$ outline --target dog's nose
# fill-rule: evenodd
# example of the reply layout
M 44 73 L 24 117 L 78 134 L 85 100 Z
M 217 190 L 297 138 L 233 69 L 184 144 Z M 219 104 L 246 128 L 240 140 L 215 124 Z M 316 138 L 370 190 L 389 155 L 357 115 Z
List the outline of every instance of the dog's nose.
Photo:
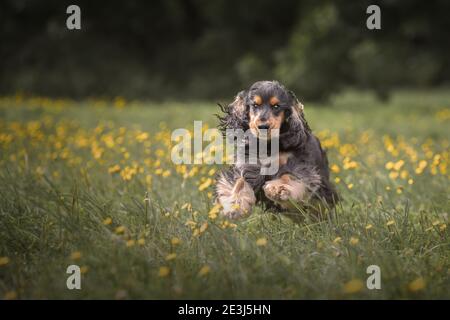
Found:
M 267 124 L 261 124 L 263 125 L 259 125 L 258 128 L 259 129 L 266 129 L 266 130 L 270 128 L 271 127 Z

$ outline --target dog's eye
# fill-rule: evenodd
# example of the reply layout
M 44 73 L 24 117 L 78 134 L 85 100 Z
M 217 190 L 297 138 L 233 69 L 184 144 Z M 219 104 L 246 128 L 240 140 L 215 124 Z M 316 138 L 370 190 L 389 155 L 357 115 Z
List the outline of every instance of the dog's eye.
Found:
M 253 103 L 253 107 L 256 108 L 260 106 L 256 103 Z
M 279 104 L 275 104 L 276 105 L 272 105 L 274 106 L 272 107 L 276 109 L 280 107 Z

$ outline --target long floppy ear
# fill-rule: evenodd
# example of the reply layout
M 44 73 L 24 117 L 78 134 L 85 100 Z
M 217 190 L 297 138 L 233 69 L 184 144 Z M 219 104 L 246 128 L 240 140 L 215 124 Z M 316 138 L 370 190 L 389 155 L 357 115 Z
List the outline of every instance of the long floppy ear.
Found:
M 236 96 L 233 102 L 227 106 L 225 108 L 219 104 L 219 106 L 224 114 L 223 116 L 217 115 L 219 122 L 219 128 L 223 133 L 227 129 L 242 129 L 245 131 L 249 128 L 248 119 L 248 109 L 245 102 L 246 91 L 240 91 Z
M 311 131 L 308 124 L 305 119 L 303 111 L 305 106 L 300 102 L 292 91 L 288 91 L 291 98 L 291 107 L 286 119 L 288 130 L 285 131 L 283 135 L 284 135 L 280 142 L 285 148 L 292 147 L 299 147 L 303 145 Z

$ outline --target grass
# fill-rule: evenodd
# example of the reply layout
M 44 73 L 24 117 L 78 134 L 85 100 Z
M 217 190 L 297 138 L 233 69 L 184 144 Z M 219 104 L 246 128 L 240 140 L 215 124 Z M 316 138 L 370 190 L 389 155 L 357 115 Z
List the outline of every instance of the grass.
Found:
M 380 103 L 369 94 L 352 92 L 336 96 L 329 105 L 322 106 L 305 104 L 306 115 L 310 125 L 328 150 L 333 179 L 343 200 L 330 220 L 318 222 L 308 218 L 302 224 L 294 224 L 288 219 L 257 208 L 249 219 L 230 222 L 216 215 L 212 200 L 213 174 L 221 166 L 199 165 L 174 165 L 170 160 L 170 130 L 182 127 L 193 128 L 193 120 L 201 120 L 211 127 L 216 124 L 214 103 L 170 103 L 158 104 L 124 101 L 121 97 L 111 101 L 89 100 L 79 102 L 17 96 L 0 98 L 0 297 L 7 299 L 83 298 L 130 299 L 201 298 L 336 299 L 389 299 L 450 298 L 448 217 L 449 209 L 449 157 L 450 91 L 409 92 L 396 93 L 389 103 Z M 68 290 L 66 268 L 72 264 L 80 265 L 82 271 L 81 290 Z M 367 269 L 372 264 L 381 268 L 381 290 L 366 289 Z

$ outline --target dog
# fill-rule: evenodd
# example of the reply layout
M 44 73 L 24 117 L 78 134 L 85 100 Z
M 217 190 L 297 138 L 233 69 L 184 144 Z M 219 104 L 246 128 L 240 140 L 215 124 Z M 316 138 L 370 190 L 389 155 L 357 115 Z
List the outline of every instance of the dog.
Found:
M 302 216 L 302 209 L 313 211 L 317 214 L 334 207 L 338 200 L 338 196 L 329 178 L 329 167 L 326 152 L 322 149 L 319 139 L 313 135 L 304 116 L 303 107 L 293 92 L 286 89 L 283 85 L 276 81 L 258 81 L 247 90 L 239 92 L 232 103 L 227 106 L 221 108 L 222 114 L 218 115 L 219 121 L 219 127 L 224 134 L 227 129 L 240 129 L 244 131 L 248 130 L 258 139 L 262 139 L 261 131 L 267 132 L 266 138 L 270 136 L 271 132 L 278 132 L 279 150 L 275 157 L 278 162 L 278 170 L 275 174 L 267 175 L 261 175 L 261 164 L 237 163 L 218 173 L 216 180 L 215 199 L 221 206 L 221 213 L 228 218 L 234 219 L 246 217 L 251 214 L 253 206 L 259 202 L 263 203 L 264 208 L 283 213 L 296 220 Z

